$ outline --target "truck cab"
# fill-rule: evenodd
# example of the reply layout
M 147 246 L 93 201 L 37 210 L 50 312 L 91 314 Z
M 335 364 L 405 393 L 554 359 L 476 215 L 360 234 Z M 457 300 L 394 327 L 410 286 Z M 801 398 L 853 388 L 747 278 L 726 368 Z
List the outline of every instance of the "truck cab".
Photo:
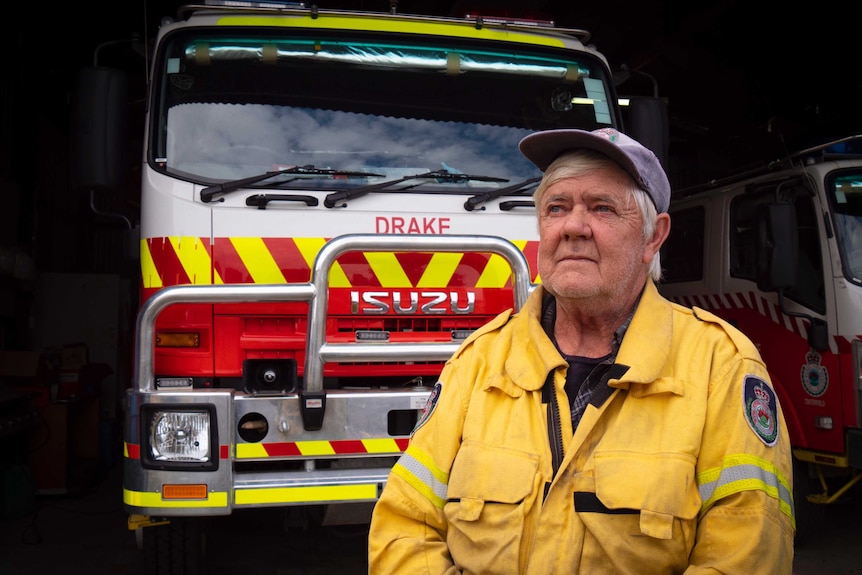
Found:
M 854 136 L 801 151 L 762 170 L 674 193 L 671 204 L 672 229 L 661 255 L 665 274 L 659 290 L 668 298 L 682 304 L 707 309 L 729 321 L 754 341 L 767 365 L 788 425 L 795 461 L 794 477 L 799 534 L 804 537 L 812 505 L 832 503 L 859 481 L 862 464 L 862 394 L 859 383 L 862 376 L 862 197 L 862 137 Z

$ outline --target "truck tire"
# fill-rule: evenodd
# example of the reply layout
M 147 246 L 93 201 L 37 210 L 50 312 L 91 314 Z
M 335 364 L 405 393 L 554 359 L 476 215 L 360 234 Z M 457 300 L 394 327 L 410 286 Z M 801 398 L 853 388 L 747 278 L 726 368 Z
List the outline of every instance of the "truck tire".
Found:
M 172 518 L 168 524 L 143 528 L 143 551 L 145 571 L 146 575 L 201 575 L 203 571 L 203 562 L 205 547 L 205 539 L 201 521 L 197 518 Z

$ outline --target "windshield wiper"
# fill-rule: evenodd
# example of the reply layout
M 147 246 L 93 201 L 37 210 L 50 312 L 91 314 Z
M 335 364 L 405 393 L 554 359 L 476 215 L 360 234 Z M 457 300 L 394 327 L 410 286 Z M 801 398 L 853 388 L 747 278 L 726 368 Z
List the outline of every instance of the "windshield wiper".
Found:
M 213 196 L 220 194 L 225 194 L 276 176 L 287 174 L 302 175 L 321 175 L 350 177 L 384 177 L 384 174 L 380 174 L 367 172 L 317 168 L 311 165 L 295 166 L 280 170 L 270 171 L 251 177 L 225 182 L 204 188 L 200 192 L 200 198 L 202 202 L 207 203 L 213 200 Z
M 413 179 L 436 179 L 452 183 L 471 181 L 504 182 L 510 181 L 507 179 L 488 176 L 473 175 L 449 172 L 448 170 L 442 169 L 419 174 L 412 175 L 393 180 L 331 193 L 324 200 L 324 205 L 328 208 L 335 207 L 337 202 L 354 198 L 387 188 L 396 184 Z M 344 203 L 339 207 L 345 207 Z
M 473 211 L 478 205 L 507 194 L 525 190 L 532 187 L 541 180 L 541 176 L 532 178 L 510 186 L 493 190 L 472 196 L 464 204 L 464 208 L 468 211 Z

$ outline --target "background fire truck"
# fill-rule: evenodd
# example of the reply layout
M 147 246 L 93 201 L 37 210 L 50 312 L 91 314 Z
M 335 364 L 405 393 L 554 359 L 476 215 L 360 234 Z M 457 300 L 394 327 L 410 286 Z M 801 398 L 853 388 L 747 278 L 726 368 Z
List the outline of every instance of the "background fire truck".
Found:
M 504 309 L 521 305 L 536 281 L 536 224 L 531 194 L 541 175 L 517 150 L 518 141 L 531 131 L 557 127 L 620 127 L 666 158 L 666 112 L 657 98 L 633 99 L 624 119 L 605 58 L 590 46 L 587 31 L 555 28 L 552 22 L 502 20 L 474 14 L 460 19 L 326 10 L 295 5 L 225 3 L 181 8 L 175 20 L 165 20 L 152 47 L 140 176 L 141 212 L 131 228 L 139 233 L 141 307 L 137 316 L 134 375 L 125 406 L 123 500 L 151 573 L 195 573 L 204 565 L 204 519 L 262 507 L 281 507 L 296 520 L 330 525 L 367 521 L 392 465 L 404 448 L 444 361 L 471 332 Z M 75 109 L 79 144 L 75 174 L 77 186 L 111 190 L 122 187 L 121 153 L 128 96 L 123 72 L 98 65 L 81 72 Z
M 862 466 L 862 144 L 862 136 L 854 136 L 801 151 L 767 167 L 706 186 L 675 192 L 671 207 L 673 227 L 661 254 L 665 275 L 661 290 L 665 296 L 684 304 L 709 309 L 734 324 L 755 341 L 768 367 L 787 420 L 795 458 L 794 482 L 798 545 L 810 537 L 818 505 L 834 502 L 860 481 Z

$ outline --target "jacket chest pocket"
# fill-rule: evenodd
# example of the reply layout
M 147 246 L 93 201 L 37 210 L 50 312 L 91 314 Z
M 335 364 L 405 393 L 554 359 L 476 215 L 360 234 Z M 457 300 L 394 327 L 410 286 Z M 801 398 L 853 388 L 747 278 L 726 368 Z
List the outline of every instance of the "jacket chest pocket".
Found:
M 526 514 L 536 498 L 538 455 L 468 441 L 463 444 L 453 464 L 449 479 L 447 502 L 444 509 L 449 525 L 447 540 L 453 559 L 465 573 L 478 573 L 492 565 L 502 573 L 517 572 L 520 545 Z
M 680 520 L 682 526 L 692 526 L 701 508 L 701 501 L 696 483 L 694 458 L 686 455 L 671 453 L 648 454 L 625 452 L 597 452 L 595 456 L 595 475 L 596 497 L 608 509 L 630 509 L 640 511 L 639 524 L 641 533 L 657 539 L 673 539 L 673 525 L 676 520 Z M 678 534 L 687 539 L 686 534 Z

